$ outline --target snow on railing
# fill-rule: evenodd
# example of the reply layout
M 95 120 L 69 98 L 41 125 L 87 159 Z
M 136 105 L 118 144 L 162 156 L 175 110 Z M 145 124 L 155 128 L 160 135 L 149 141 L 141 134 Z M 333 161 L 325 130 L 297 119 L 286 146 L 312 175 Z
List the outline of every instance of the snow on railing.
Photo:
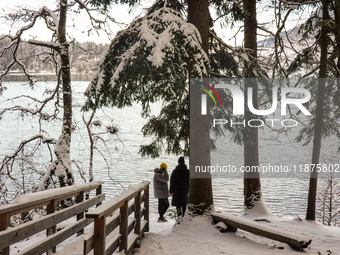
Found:
M 56 252 L 56 245 L 60 243 L 75 233 L 82 234 L 85 227 L 94 221 L 84 217 L 84 212 L 89 208 L 96 205 L 99 206 L 105 198 L 105 194 L 102 194 L 102 184 L 105 182 L 97 181 L 55 189 L 19 196 L 12 204 L 5 205 L 0 207 L 0 255 L 9 255 L 10 245 L 25 239 L 46 229 L 46 233 L 47 237 L 41 241 L 30 246 L 19 253 L 22 254 L 41 254 L 50 250 Z M 47 205 L 47 215 L 35 220 L 14 227 L 10 227 L 10 216 L 30 211 Z M 62 210 L 56 211 L 57 203 L 76 196 L 76 204 Z M 56 225 L 61 222 L 66 220 L 77 215 L 77 222 L 56 233 Z M 96 189 L 96 196 L 90 199 L 84 201 L 84 194 Z
M 139 246 L 139 242 L 144 232 L 149 232 L 149 186 L 150 182 L 143 182 L 139 184 L 129 188 L 102 205 L 89 211 L 86 215 L 86 219 L 94 219 L 94 233 L 89 234 L 85 237 L 84 244 L 84 255 L 88 254 L 94 248 L 94 255 L 111 254 L 119 247 L 119 251 L 125 250 L 126 255 L 130 253 L 134 247 Z M 119 233 L 106 244 L 106 236 L 110 234 L 110 233 L 119 226 Z M 134 211 L 134 217 L 128 217 Z M 107 219 L 107 216 L 111 215 L 113 212 L 113 216 Z M 129 204 L 129 201 L 133 199 L 135 200 Z M 140 220 L 144 215 L 144 221 Z M 140 207 L 143 202 L 143 208 Z M 130 232 L 134 229 L 133 233 Z

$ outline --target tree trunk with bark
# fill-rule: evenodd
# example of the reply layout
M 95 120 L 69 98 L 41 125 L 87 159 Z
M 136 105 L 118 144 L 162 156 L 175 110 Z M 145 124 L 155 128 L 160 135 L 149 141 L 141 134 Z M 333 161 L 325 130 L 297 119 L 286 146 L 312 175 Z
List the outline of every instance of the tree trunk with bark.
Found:
M 328 6 L 328 0 L 322 1 L 323 17 L 323 22 L 321 30 L 321 44 L 320 67 L 318 85 L 315 125 L 314 136 L 313 141 L 312 164 L 316 166 L 319 162 L 321 147 L 322 134 L 323 122 L 325 91 L 327 72 L 327 59 L 328 33 L 327 22 L 329 21 Z M 317 183 L 318 173 L 315 168 L 313 168 L 310 175 L 310 179 L 309 188 L 307 209 L 306 218 L 308 220 L 315 220 L 316 199 L 317 189 Z
M 62 131 L 55 149 L 55 153 L 57 157 L 57 168 L 60 163 L 67 176 L 59 176 L 60 186 L 68 186 L 74 184 L 74 179 L 71 167 L 70 153 L 70 149 L 72 128 L 72 102 L 71 79 L 70 69 L 69 50 L 69 43 L 67 42 L 66 35 L 67 5 L 67 0 L 60 0 L 60 16 L 58 30 L 58 40 L 61 46 L 60 54 L 61 64 L 61 77 L 62 81 L 63 101 L 63 118 Z
M 196 89 L 197 90 L 190 90 L 190 168 L 192 171 L 197 166 L 210 166 L 210 138 L 209 115 L 202 116 L 200 111 L 201 107 L 201 101 L 196 99 L 200 97 L 200 90 Z M 209 41 L 209 4 L 208 0 L 188 0 L 188 22 L 189 22 L 196 26 L 201 35 L 202 43 L 202 47 L 208 55 Z M 189 202 L 199 207 L 200 210 L 196 210 L 202 212 L 213 204 L 213 198 L 211 176 L 209 172 L 200 178 L 190 178 Z M 193 140 L 192 137 L 198 138 Z M 195 101 L 191 99 L 195 97 Z
M 244 46 L 247 51 L 250 51 L 251 56 L 256 60 L 257 58 L 257 30 L 256 7 L 256 0 L 244 0 L 243 3 L 245 13 L 244 26 Z M 248 173 L 244 172 L 244 204 L 246 208 L 252 208 L 255 202 L 261 199 L 261 188 L 259 172 L 253 173 Z M 244 145 L 244 163 L 245 167 L 259 166 L 258 136 L 258 129 L 245 126 L 249 135 L 247 140 Z M 255 109 L 258 109 L 257 86 L 255 79 L 248 79 L 251 78 L 255 78 L 254 72 L 256 63 L 253 61 L 245 62 L 245 90 L 246 92 L 248 87 L 252 87 L 253 91 L 253 105 Z M 249 119 L 257 119 L 245 106 L 245 123 L 248 123 Z

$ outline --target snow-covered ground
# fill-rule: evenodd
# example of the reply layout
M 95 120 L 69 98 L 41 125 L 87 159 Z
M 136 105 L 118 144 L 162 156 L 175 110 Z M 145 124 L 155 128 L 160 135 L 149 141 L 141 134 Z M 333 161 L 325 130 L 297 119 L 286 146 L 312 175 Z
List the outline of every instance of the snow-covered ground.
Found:
M 134 253 L 140 255 L 156 255 L 160 254 L 165 255 L 196 254 L 194 255 L 227 254 L 239 255 L 246 254 L 264 255 L 281 254 L 293 254 L 340 255 L 340 227 L 327 227 L 315 222 L 308 222 L 299 218 L 281 218 L 265 213 L 261 219 L 266 219 L 271 222 L 262 222 L 262 224 L 268 224 L 284 230 L 289 230 L 296 233 L 306 234 L 312 238 L 312 244 L 303 252 L 299 252 L 292 249 L 289 245 L 265 238 L 240 230 L 235 233 L 221 233 L 212 223 L 212 219 L 207 216 L 202 216 L 192 217 L 186 216 L 180 224 L 175 224 L 175 220 L 168 218 L 168 222 L 162 223 L 157 222 L 158 215 L 150 215 L 150 232 L 146 234 L 141 243 L 141 247 L 134 250 Z M 84 235 L 77 237 L 73 236 L 58 246 L 56 255 L 81 255 L 83 251 L 83 245 Z M 11 246 L 11 254 L 14 254 L 37 241 L 44 238 L 45 232 L 41 232 L 35 236 L 22 242 Z M 89 225 L 85 230 L 85 234 L 93 231 L 93 226 Z M 65 222 L 59 228 L 69 223 Z M 249 213 L 248 218 L 253 216 Z
M 151 221 L 150 233 L 147 233 L 141 243 L 141 248 L 135 250 L 135 254 L 141 255 L 160 254 L 164 255 L 187 254 L 203 255 L 214 254 L 253 254 L 257 255 L 282 254 L 300 254 L 302 253 L 292 249 L 289 245 L 268 239 L 240 230 L 235 233 L 221 233 L 212 223 L 212 218 L 201 216 L 190 218 L 185 218 L 181 224 L 174 226 L 175 221 L 170 219 L 168 223 L 157 223 L 154 216 Z M 267 224 L 298 233 L 302 233 L 312 237 L 312 243 L 302 254 L 320 254 L 324 255 L 331 254 L 340 254 L 340 228 L 332 227 L 325 227 L 317 223 L 304 221 L 299 218 L 295 219 L 281 218 L 271 216 L 268 220 L 272 223 L 262 223 Z

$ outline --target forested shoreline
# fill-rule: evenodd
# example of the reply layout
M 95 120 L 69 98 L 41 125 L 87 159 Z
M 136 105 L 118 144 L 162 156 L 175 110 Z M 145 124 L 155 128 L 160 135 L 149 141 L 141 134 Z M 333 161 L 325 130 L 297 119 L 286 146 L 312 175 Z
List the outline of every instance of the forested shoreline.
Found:
M 97 43 L 88 41 L 90 42 L 74 42 L 70 44 L 70 54 L 71 72 L 79 74 L 92 74 L 96 71 L 98 63 L 101 57 L 106 51 L 108 47 L 108 44 Z M 21 43 L 18 49 L 18 55 L 26 67 L 28 72 L 33 73 L 55 73 L 55 65 L 56 57 L 52 52 L 41 46 L 34 45 L 27 43 Z M 0 73 L 3 73 L 13 60 L 13 56 L 7 52 L 0 58 Z M 22 72 L 22 68 L 16 63 L 11 67 L 10 72 Z M 0 48 L 2 49 L 8 47 L 10 40 L 0 40 Z

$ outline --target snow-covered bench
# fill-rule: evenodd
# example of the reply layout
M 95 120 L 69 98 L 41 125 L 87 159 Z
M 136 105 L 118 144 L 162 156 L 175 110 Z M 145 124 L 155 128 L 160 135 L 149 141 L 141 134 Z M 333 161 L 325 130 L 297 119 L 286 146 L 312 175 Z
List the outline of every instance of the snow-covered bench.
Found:
M 238 228 L 270 239 L 286 243 L 292 247 L 297 250 L 302 251 L 303 249 L 308 247 L 312 240 L 311 238 L 305 235 L 292 232 L 275 227 L 266 225 L 255 221 L 240 217 L 223 213 L 212 213 L 212 215 L 214 222 L 224 222 L 227 226 L 229 231 L 235 232 Z

